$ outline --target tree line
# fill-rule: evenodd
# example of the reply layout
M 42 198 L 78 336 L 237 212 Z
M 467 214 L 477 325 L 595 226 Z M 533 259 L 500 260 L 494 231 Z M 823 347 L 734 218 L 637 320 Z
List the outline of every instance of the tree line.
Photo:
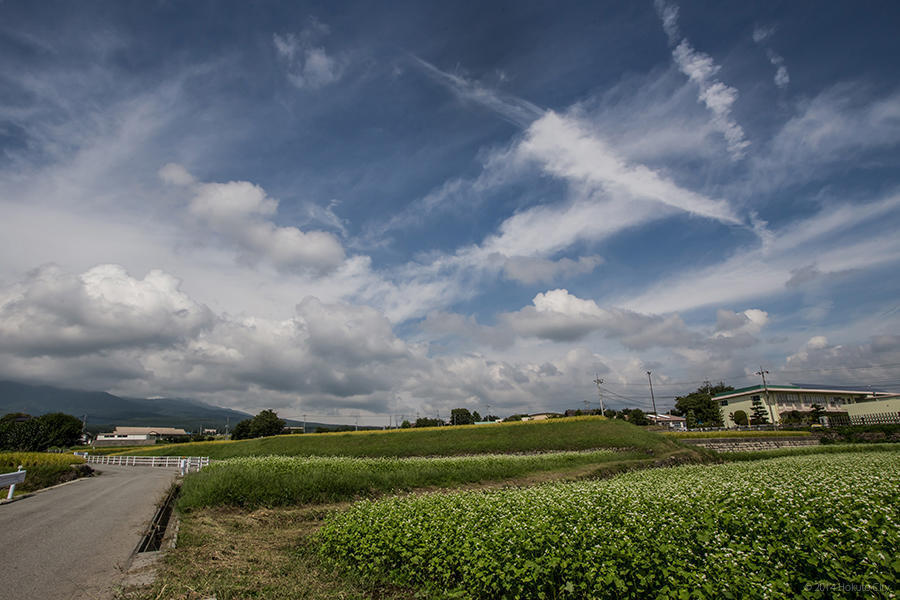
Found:
M 0 418 L 0 450 L 5 451 L 36 452 L 42 452 L 52 448 L 64 448 L 78 444 L 82 434 L 82 421 L 73 416 L 62 413 L 51 413 L 36 417 L 23 413 L 10 413 Z

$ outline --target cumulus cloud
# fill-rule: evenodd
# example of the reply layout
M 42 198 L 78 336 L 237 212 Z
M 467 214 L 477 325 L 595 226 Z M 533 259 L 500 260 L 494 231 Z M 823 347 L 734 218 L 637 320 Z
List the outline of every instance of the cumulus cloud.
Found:
M 228 242 L 237 246 L 244 262 L 270 261 L 278 270 L 289 271 L 309 270 L 321 273 L 332 271 L 341 265 L 346 257 L 343 246 L 333 234 L 321 231 L 303 231 L 293 226 L 279 226 L 272 222 L 277 212 L 279 202 L 268 196 L 261 186 L 245 181 L 233 181 L 225 183 L 194 183 L 193 177 L 180 165 L 169 163 L 158 172 L 163 181 L 180 185 L 191 185 L 192 196 L 188 204 L 188 210 L 197 219 Z
M 653 347 L 690 346 L 698 342 L 697 334 L 689 330 L 678 315 L 659 316 L 642 314 L 616 308 L 602 308 L 595 301 L 574 296 L 564 289 L 556 289 L 535 295 L 532 305 L 513 313 L 506 313 L 501 316 L 501 322 L 518 336 L 535 337 L 561 342 L 579 340 L 595 332 L 617 340 L 627 347 L 633 349 L 645 349 Z
M 160 390 L 202 394 L 215 391 L 228 395 L 255 389 L 292 394 L 291 404 L 308 402 L 320 406 L 354 406 L 371 399 L 373 411 L 378 408 L 376 395 L 398 387 L 398 377 L 415 373 L 422 354 L 394 335 L 390 322 L 373 308 L 345 303 L 325 303 L 312 296 L 301 299 L 292 318 L 279 320 L 240 315 L 216 314 L 181 291 L 179 279 L 161 271 L 151 271 L 143 279 L 134 278 L 119 265 L 100 265 L 77 275 L 51 265 L 39 269 L 20 282 L 0 291 L 0 376 L 66 383 L 66 377 L 82 368 L 85 380 L 109 387 L 129 381 L 151 394 Z
M 215 319 L 208 308 L 195 302 L 180 290 L 180 280 L 166 273 L 154 269 L 141 280 L 130 276 L 122 266 L 109 264 L 95 267 L 79 275 L 70 274 L 54 265 L 48 265 L 31 272 L 25 280 L 0 294 L 0 350 L 24 356 L 65 356 L 90 353 L 119 348 L 162 346 L 177 343 L 212 326 Z
M 711 346 L 721 351 L 750 347 L 758 342 L 757 336 L 767 324 L 769 320 L 768 312 L 758 309 L 748 309 L 741 312 L 734 312 L 724 309 L 719 309 L 716 314 L 716 323 L 713 335 L 710 341 Z
M 703 103 L 712 114 L 713 125 L 722 133 L 725 138 L 729 152 L 735 161 L 743 158 L 750 143 L 745 137 L 743 129 L 731 116 L 731 110 L 738 96 L 738 90 L 718 80 L 716 76 L 720 68 L 710 56 L 694 49 L 685 37 L 679 41 L 680 35 L 677 22 L 678 12 L 677 6 L 662 0 L 658 0 L 655 5 L 670 43 L 673 48 L 672 55 L 679 68 L 699 89 L 698 100 Z
M 330 32 L 328 27 L 313 19 L 309 26 L 299 34 L 289 33 L 283 35 L 273 34 L 273 44 L 280 60 L 285 66 L 288 80 L 299 89 L 315 90 L 338 81 L 343 73 L 344 62 L 327 53 L 324 47 L 315 43 Z

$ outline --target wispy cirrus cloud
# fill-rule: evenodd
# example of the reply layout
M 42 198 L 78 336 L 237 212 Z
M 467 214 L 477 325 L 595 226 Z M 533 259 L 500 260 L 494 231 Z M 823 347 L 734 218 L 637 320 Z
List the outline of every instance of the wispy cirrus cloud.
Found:
M 731 114 L 732 108 L 738 97 L 738 90 L 721 82 L 716 76 L 721 68 L 710 56 L 693 48 L 687 38 L 682 38 L 678 25 L 678 8 L 675 4 L 661 0 L 656 0 L 655 5 L 672 48 L 672 56 L 679 68 L 699 89 L 698 101 L 702 102 L 711 113 L 713 125 L 724 135 L 730 155 L 736 161 L 745 156 L 750 143 L 746 138 L 743 128 L 733 118 Z
M 341 78 L 345 66 L 344 60 L 328 53 L 323 45 L 319 45 L 320 40 L 330 33 L 330 27 L 311 17 L 308 25 L 299 33 L 273 34 L 273 42 L 277 55 L 285 67 L 288 80 L 298 89 L 315 90 L 336 82 Z
M 433 80 L 448 88 L 459 98 L 464 101 L 471 102 L 484 106 L 511 123 L 520 127 L 526 127 L 543 114 L 544 110 L 529 101 L 485 87 L 473 80 L 438 69 L 433 64 L 413 55 L 413 63 L 419 67 Z

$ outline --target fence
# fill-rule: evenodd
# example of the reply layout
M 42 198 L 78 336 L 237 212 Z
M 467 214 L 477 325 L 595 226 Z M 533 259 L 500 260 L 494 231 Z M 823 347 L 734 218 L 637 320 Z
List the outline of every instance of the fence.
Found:
M 13 497 L 16 485 L 16 484 L 25 482 L 26 472 L 20 464 L 17 471 L 0 475 L 0 488 L 8 486 L 10 488 L 8 493 L 7 500 L 11 500 Z
M 74 453 L 84 458 L 88 464 L 131 466 L 142 466 L 168 468 L 180 468 L 183 474 L 194 470 L 199 471 L 210 462 L 209 457 L 202 457 L 194 456 L 190 457 L 174 456 L 136 456 L 114 455 L 91 455 L 87 453 Z

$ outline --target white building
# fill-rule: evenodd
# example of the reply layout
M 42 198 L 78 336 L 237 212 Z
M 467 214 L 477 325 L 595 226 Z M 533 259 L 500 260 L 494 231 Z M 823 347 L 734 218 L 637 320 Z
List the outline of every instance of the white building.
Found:
M 649 413 L 644 416 L 654 425 L 664 426 L 674 430 L 686 430 L 686 418 L 664 414 L 658 415 Z
M 785 385 L 769 384 L 766 389 L 763 385 L 757 385 L 715 395 L 714 400 L 718 401 L 726 427 L 737 427 L 732 416 L 738 411 L 743 411 L 750 418 L 754 399 L 761 401 L 767 415 L 769 423 L 780 422 L 782 414 L 791 411 L 810 412 L 813 404 L 821 405 L 826 414 L 873 414 L 889 412 L 893 404 L 882 402 L 895 394 L 856 387 L 812 385 L 808 384 L 793 384 Z
M 190 434 L 183 429 L 178 428 L 158 427 L 116 427 L 112 433 L 102 433 L 97 436 L 94 441 L 94 446 L 116 446 L 149 445 L 155 444 L 159 438 L 176 437 L 186 437 Z

